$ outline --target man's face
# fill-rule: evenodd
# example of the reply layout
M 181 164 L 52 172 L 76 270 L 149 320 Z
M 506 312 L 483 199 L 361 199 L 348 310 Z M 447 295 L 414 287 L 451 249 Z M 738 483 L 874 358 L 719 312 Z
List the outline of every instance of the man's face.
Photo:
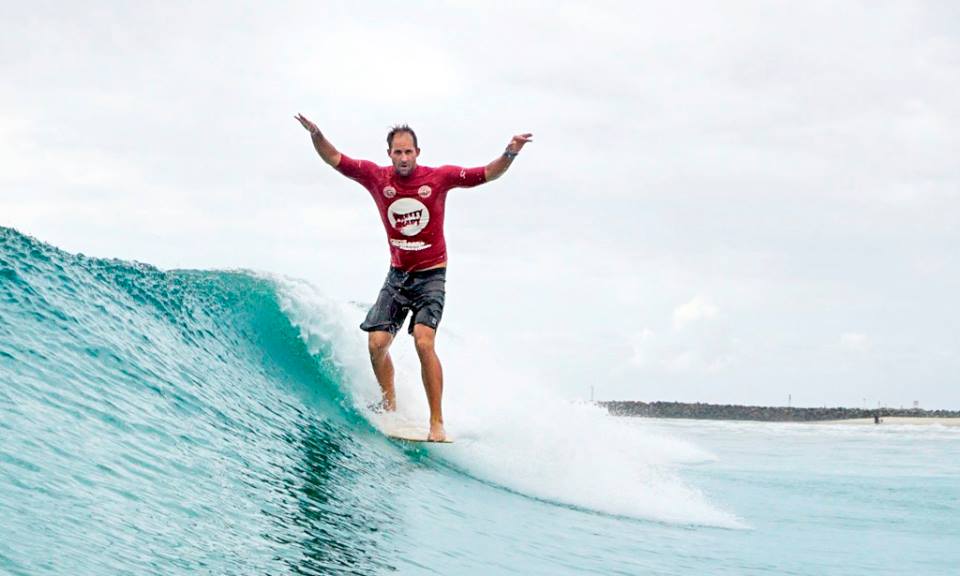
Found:
M 416 161 L 420 151 L 414 145 L 413 137 L 408 133 L 402 132 L 394 135 L 391 147 L 388 151 L 391 160 L 397 174 L 401 176 L 407 176 L 411 174 L 416 166 Z

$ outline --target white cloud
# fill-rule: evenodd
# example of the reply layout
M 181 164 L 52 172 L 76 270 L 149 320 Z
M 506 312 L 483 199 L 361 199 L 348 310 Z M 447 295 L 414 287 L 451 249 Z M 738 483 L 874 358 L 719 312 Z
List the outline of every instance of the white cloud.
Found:
M 632 370 L 650 374 L 716 374 L 727 370 L 737 365 L 741 344 L 738 339 L 731 337 L 724 331 L 690 331 L 682 332 L 672 331 L 657 333 L 647 327 L 630 337 L 630 354 L 627 364 Z
M 871 346 L 870 338 L 866 334 L 855 332 L 848 332 L 841 335 L 839 341 L 840 346 L 844 349 L 856 352 L 866 352 L 870 350 Z
M 716 318 L 719 312 L 718 308 L 703 297 L 698 295 L 686 303 L 675 308 L 673 314 L 673 326 L 675 330 L 681 330 L 692 324 L 709 320 Z
M 656 362 L 655 355 L 655 348 L 656 344 L 654 340 L 656 335 L 652 330 L 645 328 L 638 333 L 633 335 L 631 344 L 632 352 L 628 362 L 632 365 L 639 368 L 647 367 Z
M 460 95 L 466 87 L 469 71 L 464 63 L 458 61 L 454 54 L 435 39 L 436 34 L 429 26 L 395 27 L 393 23 L 380 24 L 347 20 L 326 33 L 319 34 L 318 41 L 308 43 L 311 49 L 304 52 L 302 39 L 288 37 L 282 41 L 286 46 L 284 67 L 289 70 L 291 80 L 295 85 L 319 94 L 336 95 L 337 99 L 358 101 L 368 106 L 416 106 L 417 102 L 446 100 Z

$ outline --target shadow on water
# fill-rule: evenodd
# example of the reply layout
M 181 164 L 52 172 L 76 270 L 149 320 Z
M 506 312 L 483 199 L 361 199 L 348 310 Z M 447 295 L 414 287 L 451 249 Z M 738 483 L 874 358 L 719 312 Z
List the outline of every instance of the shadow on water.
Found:
M 257 328 L 249 336 L 280 371 L 274 376 L 303 402 L 293 431 L 284 432 L 283 439 L 301 458 L 282 485 L 288 502 L 295 502 L 295 508 L 281 515 L 264 510 L 282 529 L 275 535 L 266 537 L 298 551 L 298 556 L 284 558 L 283 563 L 295 574 L 368 574 L 397 571 L 392 561 L 396 556 L 396 533 L 401 518 L 393 506 L 397 477 L 407 462 L 401 455 L 379 450 L 368 442 L 364 423 L 338 385 L 344 376 L 327 359 L 332 352 L 323 349 L 311 355 L 287 316 L 280 310 L 272 290 L 267 290 L 249 324 Z
M 287 435 L 286 440 L 296 446 L 303 456 L 302 462 L 282 488 L 297 507 L 286 516 L 263 510 L 287 534 L 296 535 L 292 538 L 267 535 L 270 539 L 286 546 L 296 546 L 300 553 L 298 557 L 284 559 L 284 563 L 295 574 L 370 574 L 397 570 L 391 561 L 397 552 L 392 545 L 399 518 L 391 503 L 389 482 L 383 482 L 389 465 L 382 455 L 376 454 L 353 438 L 348 429 L 329 420 L 308 422 L 301 427 L 297 436 Z

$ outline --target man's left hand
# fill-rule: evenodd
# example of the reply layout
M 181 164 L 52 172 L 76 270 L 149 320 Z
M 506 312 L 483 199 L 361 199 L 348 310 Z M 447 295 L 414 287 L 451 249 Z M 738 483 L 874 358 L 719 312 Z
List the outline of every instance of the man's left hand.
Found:
M 532 141 L 533 133 L 525 133 L 523 134 L 515 135 L 507 146 L 507 150 L 518 154 L 525 144 Z

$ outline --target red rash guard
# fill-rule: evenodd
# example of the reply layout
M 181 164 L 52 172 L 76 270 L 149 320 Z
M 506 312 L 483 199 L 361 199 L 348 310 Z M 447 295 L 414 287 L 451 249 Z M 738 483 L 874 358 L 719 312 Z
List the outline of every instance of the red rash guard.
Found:
M 409 176 L 397 175 L 393 166 L 379 166 L 369 161 L 352 159 L 343 154 L 336 168 L 339 172 L 363 185 L 369 192 L 377 205 L 387 235 L 391 253 L 391 265 L 405 271 L 421 270 L 439 265 L 447 260 L 446 248 L 443 230 L 445 198 L 449 189 L 459 187 L 472 187 L 486 182 L 484 167 L 466 168 L 447 166 L 432 168 L 418 165 Z

